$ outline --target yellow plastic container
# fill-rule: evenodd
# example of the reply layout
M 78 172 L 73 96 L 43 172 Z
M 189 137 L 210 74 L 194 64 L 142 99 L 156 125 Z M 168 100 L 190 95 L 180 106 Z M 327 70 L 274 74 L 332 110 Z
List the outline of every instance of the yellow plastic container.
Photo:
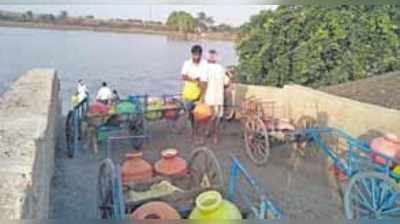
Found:
M 225 220 L 242 219 L 242 216 L 238 208 L 232 203 L 228 201 L 223 199 L 220 193 L 216 191 L 208 191 L 200 194 L 196 199 L 196 207 L 192 211 L 188 219 L 199 220 Z
M 400 176 L 400 165 L 398 165 L 393 169 L 393 173 L 398 176 Z
M 71 99 L 71 103 L 72 107 L 74 107 L 79 104 L 79 96 L 77 95 L 72 95 L 70 101 Z
M 184 86 L 182 94 L 183 98 L 184 99 L 190 101 L 195 101 L 199 99 L 201 92 L 201 90 L 199 86 L 196 82 L 191 81 L 187 81 Z

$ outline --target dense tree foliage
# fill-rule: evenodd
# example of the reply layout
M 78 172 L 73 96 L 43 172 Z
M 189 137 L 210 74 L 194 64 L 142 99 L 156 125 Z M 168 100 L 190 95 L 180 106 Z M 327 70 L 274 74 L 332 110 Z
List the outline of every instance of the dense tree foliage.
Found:
M 196 22 L 193 16 L 189 13 L 182 11 L 173 11 L 169 16 L 167 20 L 167 26 L 168 26 L 175 30 L 182 32 L 194 32 Z
M 263 11 L 259 14 L 252 17 L 250 21 L 241 27 L 239 40 L 237 47 L 240 62 L 238 68 L 240 81 L 247 83 L 280 86 L 289 83 L 295 83 L 315 87 L 340 83 L 363 78 L 381 73 L 400 69 L 400 6 L 382 5 L 369 6 L 365 5 L 350 5 L 346 6 L 280 6 L 276 11 Z

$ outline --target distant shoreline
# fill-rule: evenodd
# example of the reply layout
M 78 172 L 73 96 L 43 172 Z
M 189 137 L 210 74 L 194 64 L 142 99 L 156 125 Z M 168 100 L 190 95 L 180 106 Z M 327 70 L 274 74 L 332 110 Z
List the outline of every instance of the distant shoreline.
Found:
M 32 28 L 52 30 L 67 30 L 86 31 L 101 32 L 124 33 L 131 33 L 146 34 L 161 35 L 169 37 L 169 38 L 186 40 L 193 41 L 205 40 L 220 41 L 228 41 L 233 42 L 237 39 L 237 35 L 235 34 L 224 32 L 208 32 L 199 34 L 195 33 L 186 33 L 174 31 L 162 30 L 148 29 L 139 27 L 119 28 L 113 27 L 95 26 L 91 26 L 73 25 L 49 23 L 28 22 L 6 21 L 0 21 L 0 27 L 9 27 L 28 28 Z

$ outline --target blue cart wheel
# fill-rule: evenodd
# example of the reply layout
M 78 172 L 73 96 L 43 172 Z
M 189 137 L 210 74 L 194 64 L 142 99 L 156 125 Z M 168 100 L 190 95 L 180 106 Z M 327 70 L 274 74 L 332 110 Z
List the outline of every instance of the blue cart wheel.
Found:
M 66 142 L 67 152 L 68 156 L 72 158 L 75 154 L 74 139 L 75 135 L 74 128 L 74 112 L 71 110 L 70 109 L 66 118 L 65 125 L 65 130 Z
M 122 200 L 121 195 L 122 188 L 119 181 L 117 171 L 115 166 L 111 159 L 107 158 L 101 162 L 99 170 L 97 186 L 97 199 L 98 217 L 102 219 L 122 219 L 122 213 L 124 213 L 121 204 Z
M 350 181 L 345 190 L 344 203 L 346 215 L 348 219 L 367 218 L 400 218 L 400 187 L 393 179 L 381 173 L 373 172 L 362 172 L 353 176 Z
M 249 117 L 244 123 L 244 131 L 245 145 L 247 154 L 252 161 L 257 165 L 261 165 L 266 163 L 268 159 L 270 151 L 270 145 L 268 133 L 263 121 L 258 118 L 253 119 Z

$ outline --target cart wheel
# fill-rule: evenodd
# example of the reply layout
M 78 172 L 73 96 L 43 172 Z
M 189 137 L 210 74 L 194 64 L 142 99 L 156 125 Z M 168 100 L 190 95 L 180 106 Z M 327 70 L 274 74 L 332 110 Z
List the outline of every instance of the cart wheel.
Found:
M 211 187 L 220 188 L 224 185 L 223 177 L 220 165 L 215 155 L 211 150 L 206 147 L 199 147 L 194 150 L 191 154 L 189 162 L 189 174 L 191 177 L 191 186 L 196 187 L 200 186 L 203 188 L 209 188 Z
M 121 218 L 121 205 L 122 200 L 120 197 L 122 188 L 119 188 L 119 181 L 117 176 L 117 172 L 113 162 L 109 159 L 106 159 L 101 162 L 99 170 L 98 180 L 97 187 L 97 199 L 98 215 L 100 219 Z
M 267 161 L 269 156 L 270 146 L 268 133 L 265 126 L 263 121 L 258 118 L 254 119 L 247 119 L 245 122 L 245 131 L 244 135 L 245 139 L 246 151 L 251 160 L 256 164 L 259 165 L 265 164 Z
M 74 127 L 74 114 L 72 110 L 70 110 L 66 118 L 65 127 L 65 131 L 67 150 L 68 155 L 70 158 L 74 157 L 75 153 L 74 140 L 75 136 Z
M 365 218 L 400 218 L 400 188 L 395 181 L 386 175 L 375 172 L 362 172 L 353 176 L 350 181 L 345 190 L 344 203 L 346 215 L 348 219 Z

